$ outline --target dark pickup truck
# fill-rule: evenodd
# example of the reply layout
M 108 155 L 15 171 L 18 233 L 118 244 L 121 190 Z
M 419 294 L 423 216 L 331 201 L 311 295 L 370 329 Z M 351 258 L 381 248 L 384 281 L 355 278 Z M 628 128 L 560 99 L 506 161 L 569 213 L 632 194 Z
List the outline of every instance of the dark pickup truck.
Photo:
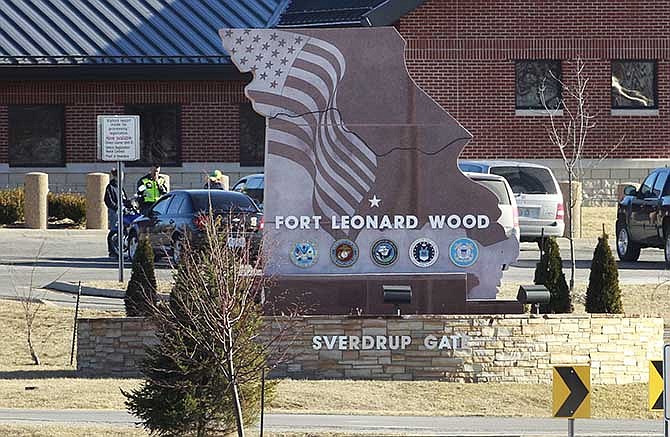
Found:
M 664 249 L 666 265 L 670 266 L 670 181 L 669 176 L 670 168 L 659 168 L 652 171 L 646 178 L 638 190 L 633 186 L 627 186 L 624 190 L 624 196 L 618 205 L 616 227 L 616 243 L 619 259 L 623 261 L 636 261 L 639 257 L 641 248 L 652 247 Z

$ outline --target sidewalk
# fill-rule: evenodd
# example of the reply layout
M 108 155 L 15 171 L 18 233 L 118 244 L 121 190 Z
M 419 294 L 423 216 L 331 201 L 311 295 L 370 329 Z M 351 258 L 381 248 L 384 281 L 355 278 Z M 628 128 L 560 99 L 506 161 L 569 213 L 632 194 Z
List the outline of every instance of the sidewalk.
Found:
M 265 419 L 265 430 L 277 432 L 324 432 L 388 434 L 431 436 L 486 436 L 509 437 L 513 436 L 534 437 L 567 436 L 567 419 L 536 418 L 476 417 L 429 417 L 371 416 L 266 414 Z M 134 426 L 135 419 L 123 410 L 52 410 L 0 409 L 0 423 L 29 424 L 51 424 L 88 425 L 94 424 L 101 425 Z M 660 436 L 664 433 L 662 420 L 630 420 L 576 419 L 575 424 L 575 434 L 581 437 L 589 436 L 598 437 L 639 437 Z

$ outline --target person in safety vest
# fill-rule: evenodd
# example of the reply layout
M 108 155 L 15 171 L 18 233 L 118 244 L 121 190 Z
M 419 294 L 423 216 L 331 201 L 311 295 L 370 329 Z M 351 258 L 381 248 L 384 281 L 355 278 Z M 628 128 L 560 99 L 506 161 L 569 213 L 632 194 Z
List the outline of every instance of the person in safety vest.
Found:
M 140 212 L 146 216 L 149 210 L 160 197 L 168 192 L 166 178 L 160 174 L 160 165 L 152 165 L 150 172 L 139 179 L 137 185 L 137 193 L 139 198 Z

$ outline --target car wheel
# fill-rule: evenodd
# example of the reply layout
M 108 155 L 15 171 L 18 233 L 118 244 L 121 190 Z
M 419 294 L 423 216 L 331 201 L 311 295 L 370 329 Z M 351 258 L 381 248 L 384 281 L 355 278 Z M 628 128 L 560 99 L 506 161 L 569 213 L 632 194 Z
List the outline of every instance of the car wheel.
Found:
M 117 239 L 118 233 L 114 232 L 110 234 L 107 236 L 108 247 L 110 250 L 110 254 L 115 255 L 113 256 L 118 256 L 118 237 Z
M 173 238 L 172 249 L 172 261 L 175 265 L 179 264 L 182 254 L 183 256 L 184 248 L 183 238 L 179 235 L 175 235 Z
M 640 254 L 640 246 L 632 241 L 630 235 L 627 225 L 617 221 L 617 227 L 616 225 L 617 232 L 616 245 L 618 256 L 621 261 L 637 261 Z
M 139 240 L 137 235 L 134 231 L 129 235 L 128 240 L 128 254 L 131 261 L 133 261 L 139 245 Z

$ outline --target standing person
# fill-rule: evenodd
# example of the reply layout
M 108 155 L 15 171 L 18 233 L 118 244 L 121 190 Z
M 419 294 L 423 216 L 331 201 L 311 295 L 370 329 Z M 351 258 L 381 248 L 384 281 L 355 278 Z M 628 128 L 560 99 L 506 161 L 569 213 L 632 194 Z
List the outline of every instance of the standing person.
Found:
M 226 189 L 223 182 L 222 177 L 223 179 L 223 173 L 219 170 L 214 170 L 208 177 L 203 187 L 205 189 L 217 189 L 224 190 Z
M 137 185 L 137 193 L 139 198 L 140 210 L 141 213 L 146 216 L 152 205 L 164 194 L 168 193 L 166 178 L 160 174 L 160 165 L 154 164 L 151 168 L 149 173 L 139 179 Z
M 117 227 L 118 221 L 118 214 L 117 216 L 118 207 L 117 203 L 118 199 L 118 193 L 117 170 L 113 167 L 110 172 L 110 180 L 105 190 L 104 198 L 104 202 L 107 207 L 108 217 L 108 227 L 109 231 L 107 237 L 108 255 L 113 258 L 117 256 L 112 246 L 113 242 L 110 240 L 113 233 L 113 228 Z M 123 204 L 125 205 L 127 198 L 124 188 L 122 190 L 121 194 Z

